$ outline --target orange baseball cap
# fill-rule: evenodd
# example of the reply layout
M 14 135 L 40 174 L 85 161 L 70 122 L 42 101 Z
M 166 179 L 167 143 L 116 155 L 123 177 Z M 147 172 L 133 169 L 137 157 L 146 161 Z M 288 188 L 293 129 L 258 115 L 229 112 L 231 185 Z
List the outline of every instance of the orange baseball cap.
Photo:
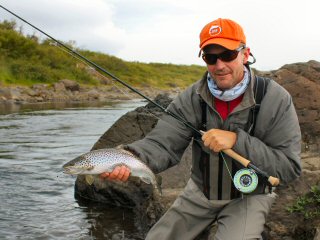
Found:
M 240 45 L 240 43 L 246 44 L 246 38 L 242 28 L 239 24 L 231 20 L 219 18 L 219 19 L 213 21 L 204 26 L 200 34 L 200 49 L 202 49 L 206 46 L 212 44 L 217 44 L 222 46 L 228 49 L 233 50 L 237 49 Z

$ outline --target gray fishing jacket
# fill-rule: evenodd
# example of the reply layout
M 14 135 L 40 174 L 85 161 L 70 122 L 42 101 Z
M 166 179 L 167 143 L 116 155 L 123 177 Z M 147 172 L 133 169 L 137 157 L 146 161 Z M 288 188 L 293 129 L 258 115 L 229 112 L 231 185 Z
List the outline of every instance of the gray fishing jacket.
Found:
M 256 166 L 270 175 L 280 178 L 280 184 L 286 184 L 298 177 L 301 171 L 300 157 L 301 145 L 301 134 L 297 115 L 290 94 L 272 79 L 268 84 L 256 122 L 254 136 L 250 135 L 246 130 L 250 110 L 255 104 L 253 89 L 255 78 L 252 72 L 250 84 L 244 94 L 242 101 L 228 116 L 224 121 L 214 107 L 214 99 L 207 86 L 206 73 L 202 79 L 196 82 L 179 95 L 168 107 L 170 111 L 180 116 L 196 128 L 200 129 L 203 123 L 201 101 L 207 103 L 206 126 L 207 130 L 214 128 L 236 132 L 237 138 L 233 150 L 251 161 Z M 192 140 L 192 162 L 191 177 L 200 189 L 204 188 L 204 177 L 202 151 L 210 152 L 209 169 L 209 192 L 206 196 L 210 199 L 221 200 L 227 200 L 237 197 L 234 193 L 235 189 L 228 170 L 233 173 L 242 167 L 228 156 L 224 155 L 225 162 L 221 160 L 221 155 L 208 150 L 201 143 L 201 138 L 197 140 L 194 132 L 179 121 L 168 115 L 164 114 L 163 118 L 158 123 L 154 129 L 143 139 L 128 145 L 124 147 L 133 152 L 156 173 L 163 171 L 179 163 L 181 157 L 188 145 Z M 255 193 L 263 193 L 266 181 L 260 181 Z

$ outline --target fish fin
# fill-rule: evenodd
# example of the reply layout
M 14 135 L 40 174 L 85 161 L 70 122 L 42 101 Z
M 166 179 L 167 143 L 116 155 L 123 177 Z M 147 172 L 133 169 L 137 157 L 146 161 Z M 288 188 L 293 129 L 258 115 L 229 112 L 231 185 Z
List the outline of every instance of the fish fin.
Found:
M 145 177 L 141 177 L 140 179 L 144 182 L 148 184 L 151 184 L 151 180 L 150 179 Z
M 160 196 L 162 196 L 162 192 L 161 183 L 162 178 L 161 177 L 156 179 L 156 182 L 155 183 L 150 180 L 152 179 L 144 177 L 140 177 L 141 181 L 142 181 L 148 184 L 153 184 L 153 188 L 154 186 L 155 190 L 156 188 Z
M 162 190 L 161 186 L 158 185 L 156 188 L 158 191 L 160 195 L 161 197 L 162 195 Z
M 92 185 L 94 181 L 94 177 L 91 175 L 85 175 L 85 179 L 88 184 L 91 185 Z
M 116 149 L 123 153 L 136 158 L 136 157 L 133 153 L 122 148 L 118 148 L 120 149 Z
M 159 192 L 160 196 L 162 196 L 162 186 L 161 188 L 162 182 L 162 176 L 158 175 L 156 175 L 156 183 L 155 187 Z

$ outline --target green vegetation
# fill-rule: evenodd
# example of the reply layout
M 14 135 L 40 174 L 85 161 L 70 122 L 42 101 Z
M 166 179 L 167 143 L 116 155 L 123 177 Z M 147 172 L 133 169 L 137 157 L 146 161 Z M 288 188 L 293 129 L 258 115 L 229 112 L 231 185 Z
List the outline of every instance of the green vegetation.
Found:
M 71 79 L 83 84 L 94 85 L 101 84 L 98 76 L 92 72 L 89 67 L 66 52 L 55 46 L 54 42 L 48 39 L 40 41 L 37 36 L 31 35 L 24 36 L 15 22 L 6 21 L 0 22 L 0 83 L 8 85 L 30 85 L 38 83 L 42 83 L 51 84 L 62 79 Z M 127 62 L 113 56 L 95 52 L 80 49 L 76 49 L 76 51 L 102 67 L 127 83 L 134 86 L 145 87 L 147 86 L 165 89 L 173 87 L 180 87 L 184 88 L 201 77 L 206 68 L 200 66 L 192 65 L 191 66 L 154 63 Z M 72 47 L 72 44 L 67 45 Z
M 318 217 L 320 217 L 320 186 L 312 186 L 310 192 L 298 198 L 295 203 L 291 206 L 286 209 L 291 213 L 295 213 L 302 214 L 305 219 L 312 219 Z

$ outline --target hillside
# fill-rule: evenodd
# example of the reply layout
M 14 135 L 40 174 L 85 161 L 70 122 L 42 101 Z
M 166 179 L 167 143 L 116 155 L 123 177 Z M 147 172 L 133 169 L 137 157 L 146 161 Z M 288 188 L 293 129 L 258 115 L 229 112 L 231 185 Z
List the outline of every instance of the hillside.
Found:
M 53 84 L 62 79 L 66 79 L 73 80 L 79 83 L 93 86 L 110 84 L 110 81 L 96 72 L 90 67 L 85 64 L 57 46 L 51 39 L 40 40 L 36 35 L 24 35 L 21 29 L 15 22 L 4 21 L 0 23 L 0 84 L 5 86 L 12 85 L 19 85 L 30 86 L 36 84 Z M 81 54 L 121 79 L 128 83 L 138 87 L 154 87 L 164 89 L 174 87 L 179 87 L 183 88 L 187 86 L 201 75 L 205 68 L 200 66 L 190 65 L 192 66 L 167 64 L 153 63 L 128 62 L 106 54 L 75 48 L 74 43 L 71 41 L 65 44 L 71 47 Z

